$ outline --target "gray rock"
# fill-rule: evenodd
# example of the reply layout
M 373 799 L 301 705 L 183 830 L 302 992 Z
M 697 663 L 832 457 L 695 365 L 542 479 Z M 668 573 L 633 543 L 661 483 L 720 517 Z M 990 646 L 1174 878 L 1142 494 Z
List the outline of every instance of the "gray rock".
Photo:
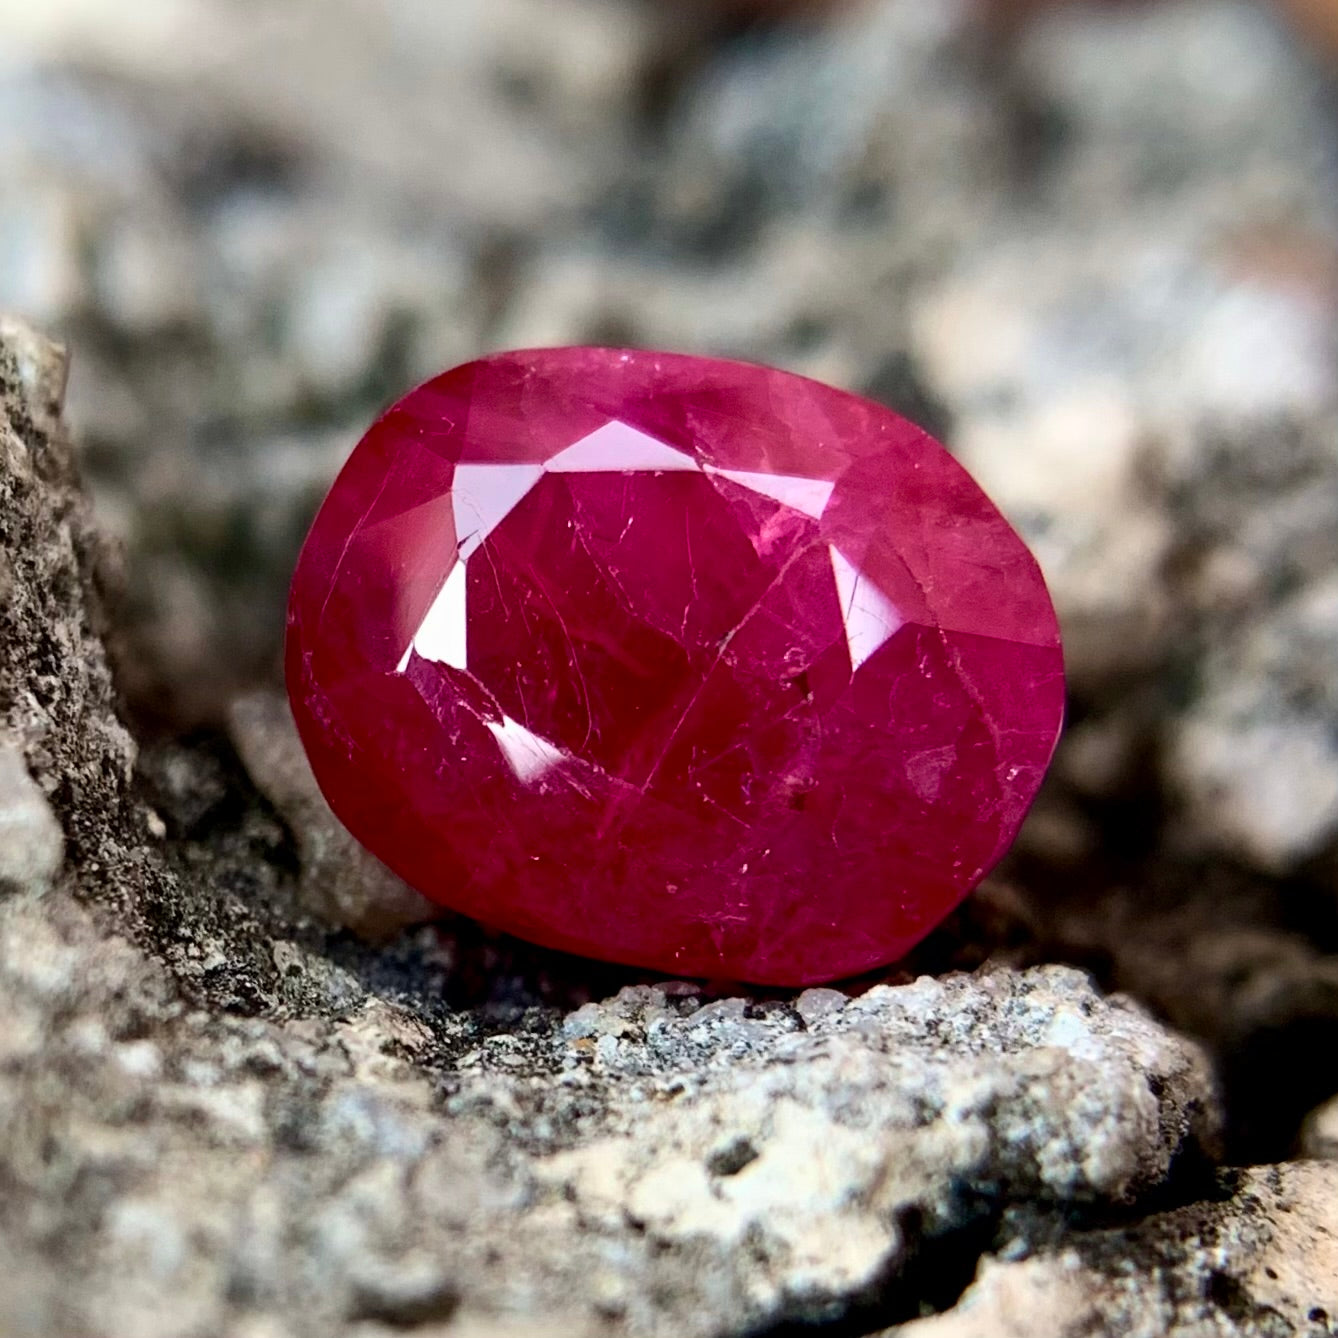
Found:
M 183 1008 L 165 971 L 60 892 L 0 905 L 0 1159 L 22 1190 L 7 1196 L 8 1241 L 26 1260 L 22 1295 L 0 1287 L 0 1316 L 35 1333 L 214 1333 L 265 1316 L 291 1334 L 359 1333 L 358 1324 L 427 1325 L 454 1315 L 570 1315 L 573 1329 L 605 1323 L 626 1334 L 718 1334 L 796 1318 L 834 1317 L 867 1295 L 915 1249 L 1020 1202 L 1050 1205 L 1131 1201 L 1164 1181 L 1175 1155 L 1211 1139 L 1216 1107 L 1200 1055 L 1119 1000 L 1102 1000 L 1076 971 L 996 972 L 873 990 L 804 1022 L 795 1011 L 641 986 L 572 1014 L 558 1029 L 495 1033 L 443 1054 L 450 1027 L 354 988 L 339 1014 L 244 1019 Z M 314 969 L 302 952 L 289 950 L 289 969 Z M 77 1261 L 79 1288 L 59 1287 Z
M 626 1153 L 633 1180 L 658 1167 L 674 1141 L 681 1144 L 684 1095 L 709 1096 L 711 1112 L 737 1107 L 735 1119 L 703 1119 L 685 1160 L 708 1160 L 701 1149 L 746 1138 L 761 1158 L 770 1138 L 799 1106 L 825 1105 L 831 1093 L 841 1093 L 833 1121 L 857 1133 L 850 1152 L 860 1159 L 874 1155 L 878 1129 L 891 1137 L 911 1165 L 945 1156 L 963 1158 L 948 1180 L 1040 1197 L 1123 1199 L 1162 1179 L 1186 1138 L 1211 1143 L 1211 1081 L 1200 1059 L 1177 1040 L 1168 1045 L 1125 1000 L 1100 1000 L 1083 973 L 1055 966 L 1023 973 L 1001 970 L 920 980 L 901 987 L 879 986 L 851 1000 L 837 991 L 805 992 L 794 1011 L 784 1004 L 753 1010 L 741 999 L 720 1000 L 682 1018 L 656 987 L 631 987 L 607 1004 L 589 1004 L 566 1019 L 572 1057 L 588 1053 L 594 1071 L 629 1082 L 670 1080 L 681 1094 L 663 1136 L 645 1137 L 660 1118 L 648 1088 L 649 1111 L 630 1105 L 624 1132 L 638 1134 Z M 803 1155 L 774 1154 L 774 1165 L 801 1169 L 841 1150 L 819 1138 Z M 721 1213 L 736 1187 L 710 1188 L 703 1179 L 704 1206 Z M 742 1211 L 748 1211 L 747 1179 L 738 1187 Z M 946 1202 L 935 1204 L 929 1218 L 951 1214 Z M 679 1195 L 690 1194 L 690 1175 L 676 1185 Z M 832 995 L 814 1009 L 813 994 Z M 800 1191 L 793 1204 L 799 1214 L 805 1201 Z M 923 1136 L 926 1154 L 914 1151 Z
M 60 871 L 64 854 L 63 833 L 46 797 L 29 776 L 20 751 L 0 735 L 0 890 L 48 887 Z
M 1338 1161 L 1338 1097 L 1326 1102 L 1311 1113 L 1303 1123 L 1299 1143 L 1299 1150 L 1302 1157 L 1319 1160 Z
M 1156 907 L 1146 889 L 1135 889 L 1094 906 L 1078 901 L 1064 911 L 1059 940 L 1065 953 L 1090 960 L 1112 954 L 1116 983 L 1179 1029 L 1202 1040 L 1214 1058 L 1231 1114 L 1231 1158 L 1242 1163 L 1290 1155 L 1304 1116 L 1334 1092 L 1334 1070 L 1324 1059 L 1338 1037 L 1338 959 L 1299 933 L 1268 922 L 1220 876 L 1207 882 L 1193 899 Z
M 1200 846 L 1224 842 L 1248 862 L 1273 873 L 1288 873 L 1332 844 L 1338 831 L 1338 690 L 1331 667 L 1338 661 L 1338 577 L 1315 577 L 1294 597 L 1255 612 L 1248 633 L 1213 646 L 1203 657 L 1203 690 L 1170 734 L 1171 774 L 1186 802 L 1185 843 Z M 1298 509 L 1310 512 L 1313 499 L 1296 499 Z M 1337 487 L 1328 501 L 1338 507 Z
M 949 1312 L 885 1331 L 885 1338 L 1054 1338 L 1077 1333 L 1111 1333 L 1126 1338 L 1191 1338 L 1328 1334 L 1338 1306 L 1338 1166 L 1298 1164 L 1254 1169 L 1222 1177 L 1223 1200 L 1155 1215 L 1130 1228 L 1082 1235 L 1064 1249 L 1044 1251 L 1022 1260 L 987 1259 L 962 1299 Z
M 612 1004 L 590 1005 L 568 1018 L 569 1064 L 612 1087 L 604 1119 L 612 1136 L 561 1152 L 540 1173 L 604 1233 L 619 1230 L 628 1218 L 662 1246 L 755 1250 L 757 1263 L 731 1282 L 748 1299 L 750 1321 L 841 1313 L 840 1297 L 866 1294 L 925 1241 L 966 1226 L 980 1201 L 1120 1201 L 1165 1178 L 1178 1151 L 1211 1138 L 1211 1083 L 1198 1057 L 1149 1029 L 1146 1019 L 1121 1001 L 1099 1002 L 1083 975 L 1059 968 L 1020 974 L 1004 971 L 880 988 L 804 1019 L 786 1006 L 754 1011 L 741 1000 L 721 1000 L 683 1016 L 655 989 L 625 990 Z
M 0 322 L 0 555 L 5 598 L 0 610 L 0 734 L 21 752 L 27 770 L 62 818 L 119 807 L 137 754 L 133 742 L 116 715 L 114 690 L 101 637 L 106 624 L 102 595 L 111 580 L 112 561 L 98 536 L 75 472 L 72 448 L 60 417 L 66 372 L 65 352 L 11 317 Z

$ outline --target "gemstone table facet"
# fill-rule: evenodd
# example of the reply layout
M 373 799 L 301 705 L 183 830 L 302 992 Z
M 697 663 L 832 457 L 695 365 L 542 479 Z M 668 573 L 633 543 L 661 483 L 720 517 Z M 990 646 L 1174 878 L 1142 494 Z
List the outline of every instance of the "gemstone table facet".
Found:
M 549 947 L 671 972 L 794 986 L 852 974 L 895 960 L 946 916 L 1006 851 L 1039 785 L 1061 727 L 1064 687 L 1058 629 L 1042 576 L 1024 544 L 950 455 L 917 427 L 881 406 L 788 373 L 727 361 L 658 353 L 578 348 L 500 354 L 451 370 L 409 394 L 374 423 L 333 486 L 302 549 L 290 597 L 286 671 L 296 721 L 322 790 L 349 829 L 400 876 L 442 904 Z

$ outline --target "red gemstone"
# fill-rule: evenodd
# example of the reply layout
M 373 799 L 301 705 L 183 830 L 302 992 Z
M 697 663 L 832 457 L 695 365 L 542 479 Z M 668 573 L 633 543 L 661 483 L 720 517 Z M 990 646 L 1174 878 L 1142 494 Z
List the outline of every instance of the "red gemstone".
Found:
M 331 489 L 298 561 L 289 610 L 286 677 L 298 725 L 323 792 L 353 834 L 428 897 L 537 943 L 675 973 L 797 985 L 855 973 L 896 959 L 940 922 L 1005 852 L 1037 790 L 1060 729 L 1064 688 L 1058 628 L 1041 575 L 1028 550 L 962 468 L 923 431 L 879 405 L 788 373 L 733 362 L 658 353 L 576 348 L 499 354 L 448 372 L 409 394 L 374 424 Z

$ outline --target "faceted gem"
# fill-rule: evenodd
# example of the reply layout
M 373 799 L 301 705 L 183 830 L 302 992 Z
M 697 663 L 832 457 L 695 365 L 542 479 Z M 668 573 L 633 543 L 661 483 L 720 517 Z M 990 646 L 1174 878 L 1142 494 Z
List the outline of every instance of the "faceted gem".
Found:
M 324 794 L 353 833 L 406 880 L 440 903 L 552 948 L 678 973 L 794 985 L 845 976 L 895 960 L 944 918 L 1006 851 L 1040 783 L 1060 729 L 1064 689 L 1058 630 L 1044 582 L 1027 548 L 951 456 L 916 426 L 877 404 L 778 370 L 680 355 L 581 348 L 499 354 L 446 373 L 408 395 L 374 423 L 334 485 L 305 544 L 291 588 L 287 680 L 299 728 Z

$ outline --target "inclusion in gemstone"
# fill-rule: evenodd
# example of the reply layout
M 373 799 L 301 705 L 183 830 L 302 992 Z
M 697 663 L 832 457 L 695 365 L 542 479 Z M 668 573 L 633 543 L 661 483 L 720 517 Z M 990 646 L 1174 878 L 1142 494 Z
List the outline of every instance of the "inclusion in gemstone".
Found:
M 647 352 L 573 348 L 498 354 L 445 373 L 404 397 L 372 426 L 337 479 L 308 536 L 292 585 L 285 666 L 296 721 L 323 792 L 349 829 L 391 868 L 432 899 L 539 944 L 669 972 L 794 986 L 849 975 L 895 960 L 944 918 L 1006 851 L 1040 783 L 1060 729 L 1064 690 L 1058 629 L 1042 577 L 1027 548 L 951 455 L 916 426 L 880 405 L 788 373 L 729 361 Z

